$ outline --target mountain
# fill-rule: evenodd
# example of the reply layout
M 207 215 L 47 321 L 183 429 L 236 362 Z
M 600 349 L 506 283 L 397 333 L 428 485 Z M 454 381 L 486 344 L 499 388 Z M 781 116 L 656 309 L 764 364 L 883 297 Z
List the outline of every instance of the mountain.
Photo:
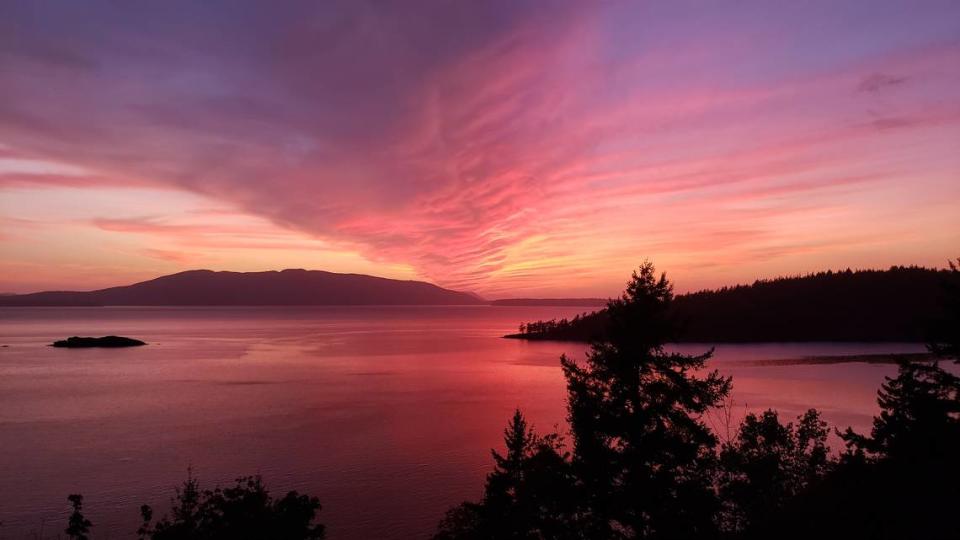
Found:
M 123 306 L 140 305 L 144 306 L 257 305 L 480 305 L 488 302 L 472 294 L 445 289 L 426 282 L 396 280 L 356 274 L 345 274 L 297 269 L 278 271 L 256 272 L 234 272 L 202 270 L 188 271 L 130 285 L 85 292 L 56 291 L 0 297 L 0 306 Z
M 757 281 L 751 284 L 679 295 L 674 299 L 672 309 L 683 330 L 676 341 L 713 343 L 728 342 L 860 341 L 879 342 L 919 342 L 929 338 L 928 330 L 937 321 L 945 317 L 944 287 L 953 280 L 953 287 L 959 287 L 957 273 L 917 267 L 893 267 L 887 270 L 831 271 L 802 276 Z M 601 310 L 569 320 L 532 322 L 524 325 L 521 333 L 508 336 L 519 339 L 589 341 L 602 337 L 606 314 Z
M 514 298 L 510 299 L 502 299 L 490 301 L 490 305 L 499 306 L 566 306 L 601 307 L 606 305 L 607 300 L 600 298 Z

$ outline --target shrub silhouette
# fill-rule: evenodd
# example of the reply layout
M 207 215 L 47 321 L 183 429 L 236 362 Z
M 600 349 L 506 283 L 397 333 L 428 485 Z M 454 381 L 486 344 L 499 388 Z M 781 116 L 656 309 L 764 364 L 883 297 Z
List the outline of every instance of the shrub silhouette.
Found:
M 829 429 L 816 410 L 810 409 L 794 423 L 781 424 L 777 411 L 767 410 L 761 415 L 747 414 L 734 440 L 725 444 L 720 453 L 721 473 L 718 484 L 724 509 L 721 515 L 721 526 L 725 531 L 738 532 L 762 522 L 793 498 L 821 480 L 832 466 L 826 441 Z
M 954 514 L 960 503 L 960 464 L 956 461 L 960 452 L 960 380 L 933 362 L 901 363 L 897 376 L 887 378 L 877 395 L 881 411 L 869 435 L 858 434 L 849 428 L 842 436 L 848 448 L 834 469 L 822 481 L 798 496 L 770 519 L 750 529 L 744 537 L 758 539 L 775 537 L 784 539 L 837 538 L 903 539 L 914 538 L 929 540 L 960 538 L 960 524 Z
M 292 490 L 280 499 L 273 499 L 258 476 L 237 478 L 233 487 L 201 490 L 198 481 L 190 474 L 171 502 L 170 514 L 153 523 L 153 510 L 147 505 L 140 507 L 143 523 L 137 532 L 141 539 L 160 540 L 255 539 L 300 540 L 324 538 L 325 529 L 323 525 L 313 523 L 321 507 L 317 498 L 299 494 Z
M 68 526 L 64 531 L 69 538 L 76 540 L 89 540 L 87 535 L 93 525 L 82 513 L 82 508 L 83 496 L 79 494 L 72 494 L 68 496 L 68 500 L 71 504 L 72 508 L 72 512 L 68 519 Z

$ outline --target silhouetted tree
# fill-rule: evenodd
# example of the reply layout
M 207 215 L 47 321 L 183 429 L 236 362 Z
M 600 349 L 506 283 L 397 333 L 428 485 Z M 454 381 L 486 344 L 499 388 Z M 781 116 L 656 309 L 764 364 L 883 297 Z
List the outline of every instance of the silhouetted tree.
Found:
M 875 460 L 927 461 L 933 459 L 956 459 L 960 454 L 960 378 L 945 370 L 935 362 L 900 362 L 898 376 L 894 378 L 887 377 L 878 393 L 878 403 L 881 408 L 880 416 L 874 418 L 872 431 L 870 437 L 858 434 L 849 428 L 843 436 L 853 457 L 864 455 Z
M 751 413 L 746 416 L 734 440 L 724 445 L 720 455 L 722 470 L 719 486 L 724 508 L 721 518 L 721 525 L 724 530 L 733 532 L 742 531 L 765 520 L 794 497 L 824 477 L 830 466 L 829 449 L 826 444 L 829 429 L 816 410 L 810 409 L 794 423 L 781 424 L 776 411 L 768 410 L 759 416 Z
M 922 538 L 926 540 L 960 538 L 960 522 L 954 515 L 960 503 L 960 377 L 932 362 L 901 362 L 896 377 L 886 377 L 878 393 L 879 415 L 875 417 L 870 435 L 860 434 L 849 428 L 841 435 L 848 448 L 834 470 L 820 483 L 797 498 L 762 527 L 752 531 L 748 538 L 768 538 L 774 535 L 782 539 L 822 537 L 824 531 L 837 538 L 868 538 L 883 539 Z M 944 325 L 942 318 L 932 334 L 940 338 L 929 345 L 931 352 L 941 356 L 955 356 L 956 326 Z M 947 306 L 957 317 L 960 269 L 953 263 L 946 280 Z
M 433 540 L 485 540 L 493 538 L 490 532 L 490 516 L 481 503 L 465 502 L 448 510 L 438 526 Z
M 198 482 L 191 474 L 173 499 L 170 517 L 164 516 L 158 523 L 152 524 L 153 510 L 147 505 L 140 507 L 143 523 L 137 532 L 140 537 L 155 540 L 265 539 L 292 540 L 320 539 L 324 537 L 325 526 L 313 523 L 321 507 L 318 499 L 290 491 L 281 499 L 273 499 L 258 477 L 245 477 L 237 479 L 234 487 L 209 490 L 201 490 Z
M 870 435 L 862 435 L 849 429 L 841 435 L 848 447 L 835 469 L 821 482 L 798 497 L 760 527 L 750 530 L 747 538 L 807 539 L 824 537 L 886 539 L 921 538 L 925 540 L 943 540 L 960 538 L 960 522 L 954 514 L 960 505 L 960 401 L 960 380 L 933 362 L 903 362 L 896 377 L 887 377 L 878 394 L 881 413 L 875 417 Z
M 933 362 L 902 362 L 897 377 L 887 377 L 877 396 L 881 411 L 869 436 L 849 430 L 841 435 L 848 447 L 841 460 L 830 459 L 826 443 L 828 428 L 814 409 L 784 426 L 775 411 L 748 415 L 733 438 L 717 452 L 717 440 L 701 419 L 729 393 L 730 380 L 702 370 L 712 351 L 696 357 L 667 353 L 663 346 L 677 337 L 677 313 L 670 283 L 647 262 L 634 274 L 623 296 L 610 302 L 604 311 L 568 320 L 539 321 L 522 325 L 521 330 L 537 339 L 557 336 L 595 339 L 584 362 L 561 359 L 568 386 L 568 417 L 574 449 L 570 458 L 555 448 L 549 454 L 553 467 L 533 466 L 537 438 L 517 413 L 506 432 L 507 455 L 494 454 L 496 469 L 489 477 L 483 502 L 464 504 L 448 513 L 437 538 L 665 538 L 807 539 L 811 538 L 960 539 L 960 521 L 952 518 L 960 500 L 960 378 Z M 758 326 L 759 335 L 779 335 L 778 323 L 762 316 L 768 307 L 788 298 L 788 311 L 815 292 L 815 303 L 801 308 L 851 319 L 829 332 L 860 328 L 853 336 L 887 334 L 890 321 L 908 318 L 912 327 L 904 335 L 916 335 L 930 302 L 929 285 L 947 274 L 918 268 L 895 267 L 885 272 L 830 272 L 686 296 L 687 307 L 744 305 L 732 311 L 715 310 L 707 320 L 720 322 L 720 333 L 733 324 Z M 890 291 L 883 301 L 903 315 L 868 328 L 877 291 Z M 530 481 L 532 470 L 549 470 L 554 483 Z M 949 338 L 930 345 L 936 354 L 949 355 Z M 951 264 L 953 284 L 959 284 L 960 269 Z M 556 484 L 565 489 L 543 489 Z
M 539 436 L 531 429 L 520 411 L 516 410 L 504 433 L 505 455 L 492 451 L 495 464 L 494 471 L 488 475 L 482 503 L 464 503 L 449 511 L 439 527 L 435 538 L 439 540 L 456 539 L 527 539 L 576 538 L 569 522 L 576 502 L 573 495 L 573 481 L 570 475 L 569 464 L 558 435 Z
M 149 505 L 143 504 L 140 508 L 142 523 L 140 527 L 138 528 L 137 533 L 139 540 L 145 540 L 149 539 L 153 532 L 152 522 L 153 516 L 153 510 Z
M 88 535 L 90 528 L 94 525 L 82 514 L 82 506 L 83 496 L 79 494 L 70 494 L 68 500 L 72 506 L 72 512 L 68 519 L 68 526 L 64 532 L 70 538 L 76 540 L 88 540 Z
M 606 341 L 593 344 L 583 366 L 563 356 L 561 360 L 568 387 L 568 417 L 574 442 L 573 466 L 584 493 L 582 525 L 588 538 L 705 538 L 715 532 L 715 515 L 720 506 L 714 490 L 717 439 L 700 418 L 728 394 L 731 381 L 713 372 L 699 378 L 694 372 L 703 368 L 712 351 L 696 356 L 666 353 L 662 346 L 676 336 L 676 327 L 669 313 L 673 289 L 663 273 L 657 278 L 653 264 L 644 263 L 633 275 L 622 297 L 608 302 Z

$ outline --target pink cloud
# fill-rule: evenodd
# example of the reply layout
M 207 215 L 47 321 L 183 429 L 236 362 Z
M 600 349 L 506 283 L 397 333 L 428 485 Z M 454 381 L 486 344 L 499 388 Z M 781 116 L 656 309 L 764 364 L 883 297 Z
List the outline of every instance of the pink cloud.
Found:
M 819 42 L 792 49 L 777 28 L 793 28 L 793 21 L 734 20 L 685 40 L 686 22 L 625 8 L 540 10 L 503 18 L 479 8 L 446 8 L 422 21 L 350 11 L 329 28 L 320 16 L 263 21 L 272 29 L 260 42 L 226 31 L 221 45 L 190 29 L 170 28 L 184 34 L 152 44 L 144 62 L 95 41 L 70 55 L 11 55 L 17 76 L 0 91 L 0 141 L 27 155 L 74 164 L 92 172 L 89 176 L 0 175 L 0 189 L 48 185 L 122 187 L 143 182 L 201 194 L 292 232 L 289 236 L 253 221 L 218 223 L 219 208 L 194 220 L 97 218 L 91 224 L 115 234 L 148 235 L 187 248 L 316 250 L 305 234 L 376 261 L 410 264 L 424 277 L 446 285 L 495 295 L 523 290 L 561 291 L 572 277 L 588 281 L 583 293 L 602 293 L 642 257 L 662 258 L 684 271 L 700 260 L 738 267 L 743 277 L 780 269 L 815 251 L 845 267 L 844 253 L 890 250 L 890 241 L 935 235 L 938 248 L 959 239 L 911 220 L 886 221 L 876 218 L 905 203 L 923 212 L 922 189 L 935 190 L 940 199 L 960 196 L 959 190 L 936 179 L 960 166 L 942 141 L 960 136 L 960 43 L 913 36 L 894 46 L 876 42 L 862 54 L 826 54 Z M 440 39 L 446 47 L 420 41 L 443 22 L 480 19 L 467 35 Z M 174 252 L 161 247 L 149 256 L 185 264 Z M 646 21 L 658 16 L 679 33 L 659 32 Z M 914 194 L 897 191 L 903 181 L 924 186 Z M 842 234 L 823 225 L 845 219 Z M 823 39 L 848 40 L 849 28 Z M 120 32 L 118 42 L 144 43 Z M 126 76 L 102 79 L 112 69 Z M 71 88 L 70 101 L 55 88 Z M 45 76 L 56 84 L 38 89 Z
M 167 250 L 152 248 L 147 248 L 142 250 L 142 253 L 149 257 L 164 261 L 182 264 L 194 264 L 203 259 L 199 255 L 179 251 Z

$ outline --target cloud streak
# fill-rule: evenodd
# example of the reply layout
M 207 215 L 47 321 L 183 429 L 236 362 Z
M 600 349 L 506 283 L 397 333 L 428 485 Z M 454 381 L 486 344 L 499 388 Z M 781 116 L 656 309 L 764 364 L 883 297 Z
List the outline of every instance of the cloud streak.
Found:
M 417 10 L 351 1 L 271 7 L 258 4 L 182 4 L 154 10 L 128 7 L 4 6 L 0 21 L 4 82 L 0 87 L 0 138 L 6 158 L 61 164 L 84 171 L 0 170 L 0 200 L 11 190 L 78 188 L 119 190 L 145 187 L 190 192 L 252 218 L 219 230 L 161 217 L 93 215 L 85 223 L 104 233 L 155 237 L 168 244 L 142 249 L 148 256 L 184 266 L 203 260 L 177 254 L 169 246 L 304 250 L 325 249 L 359 254 L 370 264 L 401 265 L 443 285 L 486 293 L 610 294 L 631 266 L 646 256 L 702 285 L 817 267 L 940 261 L 960 238 L 914 219 L 886 220 L 897 208 L 945 212 L 930 200 L 960 197 L 960 187 L 945 180 L 960 169 L 947 141 L 960 138 L 960 49 L 957 6 L 905 6 L 875 2 L 857 29 L 832 25 L 838 14 L 863 12 L 858 2 L 773 9 L 764 2 L 736 13 L 714 10 L 698 18 L 675 8 L 626 4 L 424 3 Z M 273 223 L 269 238 L 257 240 L 256 217 Z M 922 254 L 908 247 L 917 237 L 931 240 Z M 941 221 L 960 230 L 960 218 L 943 215 Z M 798 21 L 810 21 L 813 34 L 802 34 Z M 904 194 L 905 181 L 922 187 Z

